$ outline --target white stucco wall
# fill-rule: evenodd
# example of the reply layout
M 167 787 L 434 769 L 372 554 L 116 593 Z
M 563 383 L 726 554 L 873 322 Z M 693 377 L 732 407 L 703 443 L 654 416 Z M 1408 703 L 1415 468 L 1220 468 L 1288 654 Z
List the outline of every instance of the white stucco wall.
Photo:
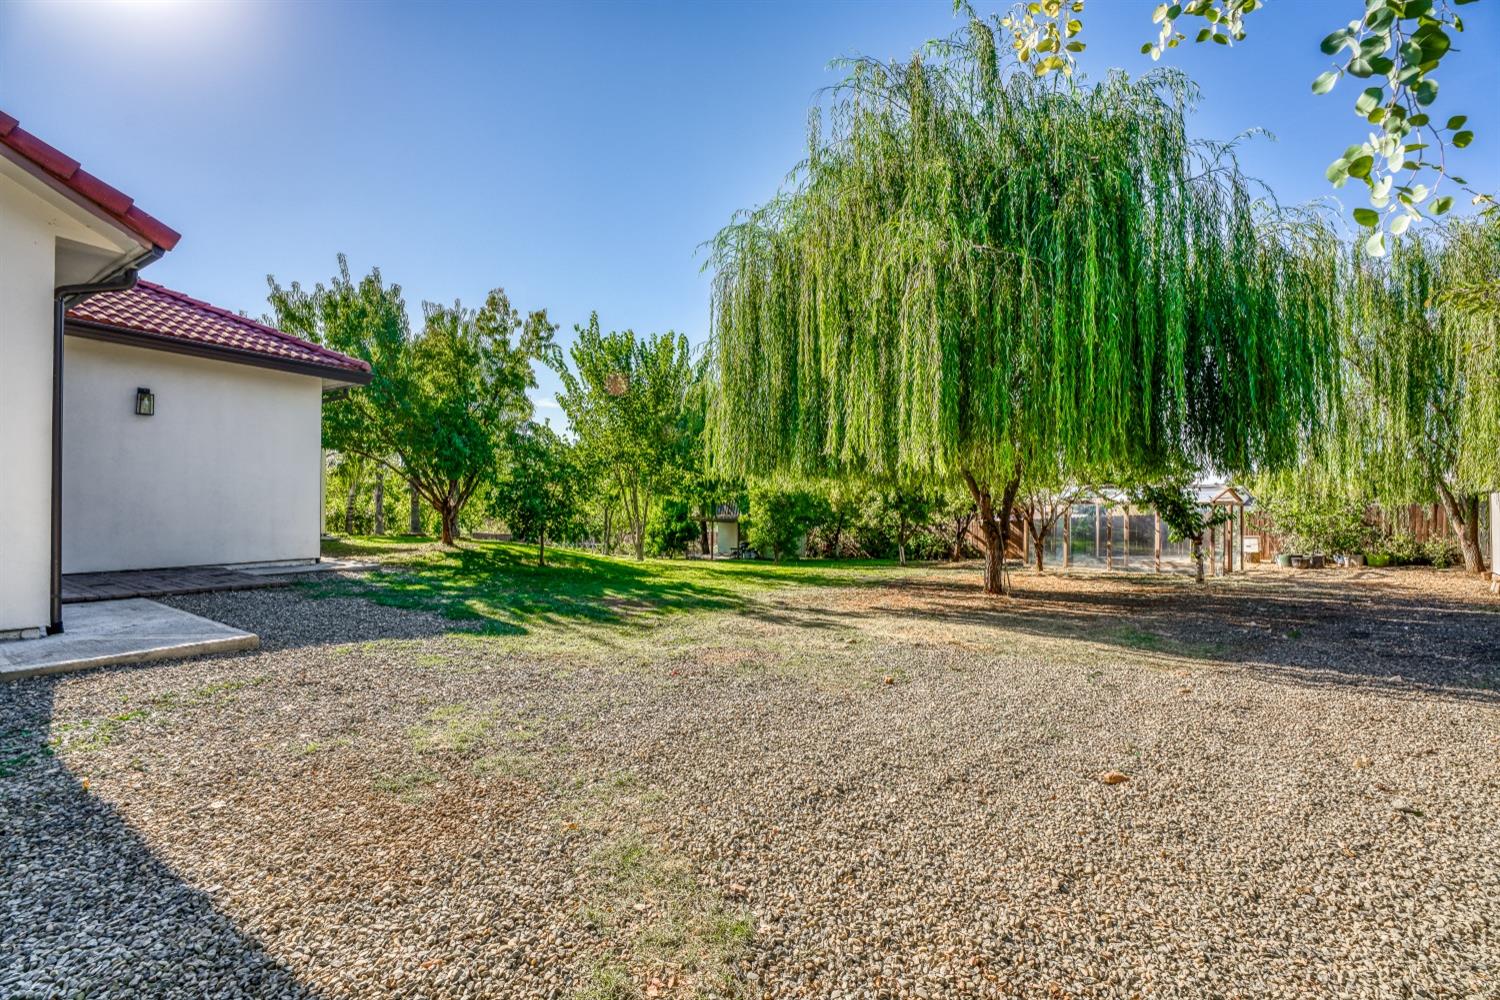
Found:
M 15 168 L 6 162 L 0 168 L 0 506 L 6 525 L 0 533 L 0 635 L 46 627 L 49 619 L 51 474 L 52 305 L 58 265 L 60 237 L 86 247 L 101 247 L 101 261 L 129 246 L 111 241 L 78 219 L 76 210 L 47 199 L 34 182 L 13 176 Z M 81 280 L 82 275 L 68 275 L 68 280 Z
M 321 384 L 318 378 L 68 336 L 65 353 L 63 500 L 64 573 L 317 558 L 319 554 L 321 452 L 320 445 Z M 156 414 L 147 418 L 134 414 L 136 387 L 149 387 L 156 396 Z
M 1490 537 L 1491 549 L 1489 565 L 1493 575 L 1500 581 L 1500 492 L 1490 494 Z

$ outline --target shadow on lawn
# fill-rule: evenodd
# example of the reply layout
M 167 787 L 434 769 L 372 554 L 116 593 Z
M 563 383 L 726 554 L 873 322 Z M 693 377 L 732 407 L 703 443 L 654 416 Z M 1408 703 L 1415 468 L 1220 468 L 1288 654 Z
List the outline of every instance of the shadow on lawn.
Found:
M 534 546 L 509 543 L 467 542 L 458 548 L 392 543 L 377 539 L 324 543 L 327 554 L 380 556 L 382 572 L 306 584 L 312 597 L 355 596 L 388 606 L 439 613 L 452 620 L 472 622 L 478 630 L 495 634 L 525 634 L 533 625 L 581 623 L 625 623 L 643 613 L 731 610 L 744 607 L 754 593 L 787 586 L 847 586 L 868 572 L 876 563 L 788 564 L 742 561 L 651 560 L 642 563 L 567 549 L 549 550 L 547 567 L 537 566 Z
M 836 616 L 848 619 L 903 618 L 1097 643 L 1175 659 L 1241 664 L 1259 676 L 1300 685 L 1358 685 L 1401 692 L 1419 691 L 1458 699 L 1500 702 L 1500 606 L 1463 602 L 1392 585 L 1391 579 L 1331 574 L 1320 578 L 1234 578 L 1200 587 L 1183 577 L 1056 575 L 1043 586 L 1033 575 L 1017 575 L 1014 598 L 986 598 L 967 575 L 935 575 L 887 583 L 857 607 L 841 607 Z M 826 608 L 814 614 L 792 602 L 778 602 L 772 613 L 814 628 L 825 625 Z
M 92 794 L 53 753 L 47 740 L 56 678 L 39 678 L 0 685 L 0 880 L 7 902 L 0 910 L 0 980 L 12 996 L 195 996 L 308 999 L 317 996 L 216 907 L 208 895 L 183 881 L 123 819 L 113 807 Z

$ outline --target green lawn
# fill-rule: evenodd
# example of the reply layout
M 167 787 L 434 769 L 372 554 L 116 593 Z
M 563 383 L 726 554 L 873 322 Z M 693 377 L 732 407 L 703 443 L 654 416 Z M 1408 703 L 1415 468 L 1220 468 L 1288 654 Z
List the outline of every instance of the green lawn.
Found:
M 536 546 L 512 542 L 463 541 L 458 548 L 444 548 L 429 536 L 348 537 L 323 543 L 324 556 L 378 561 L 384 570 L 357 578 L 307 584 L 313 596 L 359 596 L 381 604 L 440 613 L 452 619 L 476 621 L 485 631 L 515 634 L 543 624 L 577 622 L 610 623 L 645 615 L 662 615 L 681 611 L 728 610 L 741 607 L 760 593 L 789 586 L 844 586 L 892 573 L 893 562 L 808 560 L 778 564 L 763 561 L 654 559 L 638 562 L 624 555 L 608 557 L 572 549 L 548 547 L 548 566 L 538 567 Z

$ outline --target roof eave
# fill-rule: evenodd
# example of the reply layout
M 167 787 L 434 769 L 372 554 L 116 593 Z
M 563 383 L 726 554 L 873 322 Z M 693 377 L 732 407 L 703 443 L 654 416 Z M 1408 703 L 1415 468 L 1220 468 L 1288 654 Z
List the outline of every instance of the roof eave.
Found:
M 281 358 L 219 345 L 208 344 L 106 324 L 69 318 L 64 329 L 67 334 L 93 340 L 216 360 L 324 379 L 324 390 L 370 384 L 372 372 Z

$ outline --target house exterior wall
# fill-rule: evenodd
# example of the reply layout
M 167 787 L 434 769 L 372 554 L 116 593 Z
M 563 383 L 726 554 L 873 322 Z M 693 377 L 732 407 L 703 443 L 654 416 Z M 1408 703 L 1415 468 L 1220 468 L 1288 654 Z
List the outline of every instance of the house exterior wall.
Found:
M 711 544 L 716 555 L 723 556 L 730 554 L 739 544 L 739 538 L 738 523 L 734 521 L 712 521 L 710 525 Z
M 1489 565 L 1495 581 L 1500 582 L 1500 492 L 1490 494 L 1489 500 L 1490 508 L 1489 529 L 1491 550 Z
M 321 469 L 320 415 L 321 385 L 319 378 L 69 336 L 65 348 L 63 499 L 63 572 L 84 572 L 317 558 L 319 554 Z M 156 396 L 156 414 L 144 418 L 133 413 L 137 387 L 149 387 Z
M 58 282 L 59 236 L 81 247 L 101 247 L 106 255 L 119 249 L 72 216 L 68 210 L 50 202 L 6 172 L 0 171 L 0 443 L 0 510 L 4 510 L 5 528 L 0 534 L 0 636 L 31 633 L 49 624 L 51 491 L 52 315 L 54 290 Z

